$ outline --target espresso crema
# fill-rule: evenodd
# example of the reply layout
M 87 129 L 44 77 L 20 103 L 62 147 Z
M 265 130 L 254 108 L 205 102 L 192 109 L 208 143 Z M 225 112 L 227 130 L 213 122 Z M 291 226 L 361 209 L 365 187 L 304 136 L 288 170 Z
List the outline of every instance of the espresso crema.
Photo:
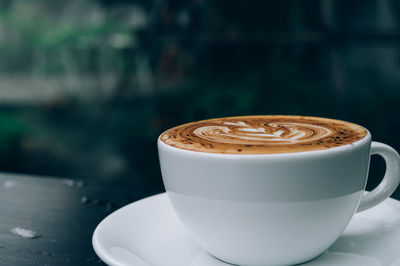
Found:
M 178 126 L 168 130 L 160 136 L 160 140 L 169 145 L 177 148 L 194 151 L 213 153 L 242 154 L 263 154 L 286 153 L 327 149 L 353 143 L 354 142 L 361 139 L 367 135 L 367 130 L 359 125 L 343 121 L 324 118 L 300 116 L 291 116 L 272 115 L 268 116 L 250 116 L 219 118 L 194 122 Z

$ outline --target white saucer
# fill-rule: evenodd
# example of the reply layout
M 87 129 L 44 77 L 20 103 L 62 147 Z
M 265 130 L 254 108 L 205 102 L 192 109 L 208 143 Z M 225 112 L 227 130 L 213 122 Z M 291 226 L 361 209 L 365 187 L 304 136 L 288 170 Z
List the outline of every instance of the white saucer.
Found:
M 97 227 L 93 235 L 93 246 L 98 256 L 108 265 L 157 266 L 227 266 L 231 265 L 216 259 L 203 250 L 190 236 L 185 230 L 175 214 L 165 192 L 130 204 L 116 211 L 103 220 Z M 381 204 L 371 209 L 355 215 L 343 234 L 324 254 L 314 260 L 302 265 L 312 265 L 337 266 L 341 265 L 352 266 L 356 265 L 371 266 L 400 266 L 400 202 L 393 199 L 388 199 Z

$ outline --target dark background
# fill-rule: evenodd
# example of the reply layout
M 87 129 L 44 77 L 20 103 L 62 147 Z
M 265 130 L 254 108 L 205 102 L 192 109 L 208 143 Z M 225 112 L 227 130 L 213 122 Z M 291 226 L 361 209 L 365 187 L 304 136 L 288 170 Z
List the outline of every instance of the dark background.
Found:
M 146 194 L 163 190 L 157 155 L 156 140 L 159 134 L 170 127 L 186 122 L 222 116 L 261 114 L 293 114 L 319 116 L 341 119 L 361 124 L 370 130 L 374 139 L 388 144 L 400 151 L 399 125 L 400 87 L 400 3 L 396 0 L 365 0 L 361 1 L 333 0 L 286 1 L 202 0 L 183 1 L 161 0 L 116 1 L 74 0 L 70 1 L 30 0 L 0 0 L 0 171 L 99 181 L 109 184 L 124 184 L 142 189 Z M 372 188 L 380 179 L 384 171 L 384 164 L 381 159 L 373 157 L 368 188 Z

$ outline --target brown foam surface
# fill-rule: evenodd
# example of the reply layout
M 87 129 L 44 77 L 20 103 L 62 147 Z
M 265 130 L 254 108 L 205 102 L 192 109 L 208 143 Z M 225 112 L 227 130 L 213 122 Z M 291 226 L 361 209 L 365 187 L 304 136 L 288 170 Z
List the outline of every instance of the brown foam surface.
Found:
M 178 126 L 168 130 L 160 136 L 160 140 L 169 145 L 177 148 L 194 151 L 213 153 L 242 154 L 263 154 L 286 153 L 327 149 L 353 143 L 354 142 L 361 139 L 367 135 L 367 130 L 359 125 L 339 120 L 323 118 L 302 116 L 295 116 L 267 115 L 265 116 L 252 116 L 230 117 L 213 119 L 194 122 Z

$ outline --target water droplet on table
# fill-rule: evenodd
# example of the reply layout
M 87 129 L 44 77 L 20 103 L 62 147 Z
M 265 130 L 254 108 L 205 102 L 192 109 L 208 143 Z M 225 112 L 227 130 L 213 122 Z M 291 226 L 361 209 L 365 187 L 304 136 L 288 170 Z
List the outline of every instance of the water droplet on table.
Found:
M 82 196 L 80 200 L 80 202 L 81 204 L 95 207 L 99 207 L 103 208 L 107 211 L 109 211 L 114 209 L 118 206 L 115 203 L 104 200 L 92 199 L 87 196 Z
M 116 208 L 116 204 L 114 203 L 107 203 L 106 206 L 105 205 L 107 211 L 109 211 L 115 208 Z
M 34 231 L 20 227 L 16 227 L 10 230 L 13 234 L 14 234 L 19 236 L 25 238 L 33 239 L 41 237 L 40 235 L 39 235 Z
M 81 188 L 85 186 L 85 182 L 81 180 L 64 179 L 63 178 L 62 183 L 70 187 L 74 187 Z
M 82 197 L 80 202 L 83 204 L 90 204 L 91 203 L 91 199 L 89 197 L 85 196 Z
M 63 181 L 63 185 L 64 184 L 68 186 L 73 187 L 75 185 L 75 181 L 70 179 L 63 179 L 62 183 Z

